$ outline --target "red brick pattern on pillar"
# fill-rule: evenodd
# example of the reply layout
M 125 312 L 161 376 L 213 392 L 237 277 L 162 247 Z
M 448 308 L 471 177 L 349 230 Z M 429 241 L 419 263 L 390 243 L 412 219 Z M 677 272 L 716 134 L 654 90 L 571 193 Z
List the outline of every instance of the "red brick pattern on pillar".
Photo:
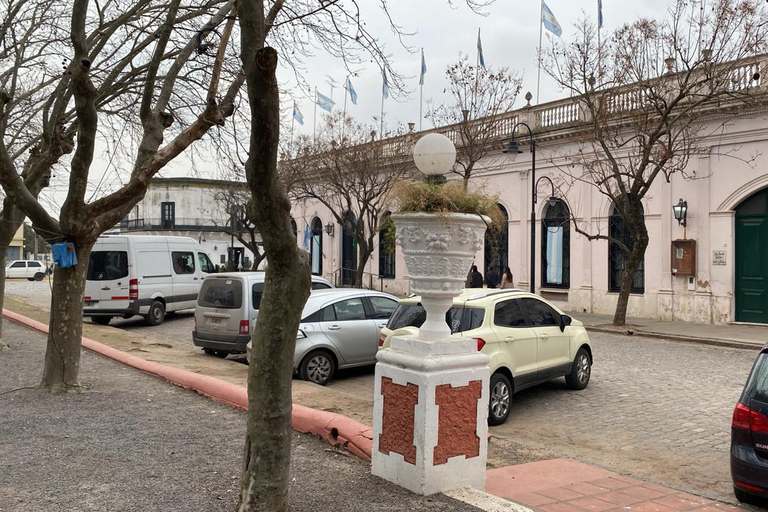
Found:
M 379 439 L 379 451 L 387 455 L 393 452 L 401 454 L 406 462 L 415 465 L 416 457 L 416 448 L 414 444 L 414 424 L 415 406 L 418 402 L 418 393 L 419 389 L 417 385 L 409 383 L 405 386 L 394 384 L 391 378 L 382 377 L 381 393 L 383 397 L 383 407 L 382 430 Z
M 470 382 L 467 386 L 454 388 L 449 384 L 440 385 L 436 387 L 435 403 L 439 408 L 438 443 L 434 450 L 433 465 L 445 464 L 450 457 L 464 455 L 468 458 L 479 456 L 480 440 L 476 432 L 478 400 L 482 397 L 482 381 L 478 380 Z

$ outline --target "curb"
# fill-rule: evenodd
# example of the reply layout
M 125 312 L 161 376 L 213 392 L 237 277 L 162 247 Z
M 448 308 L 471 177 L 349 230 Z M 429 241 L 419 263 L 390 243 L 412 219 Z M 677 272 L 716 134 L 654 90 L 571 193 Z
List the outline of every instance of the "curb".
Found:
M 232 407 L 243 410 L 248 410 L 248 397 L 246 388 L 209 376 L 167 366 L 131 355 L 88 338 L 82 337 L 81 342 L 83 347 L 93 352 L 174 384 L 183 388 L 192 390 L 203 396 Z M 293 403 L 291 418 L 293 430 L 303 433 L 312 433 L 320 436 L 333 445 L 344 447 L 363 460 L 370 461 L 373 441 L 373 433 L 371 428 L 355 420 L 339 414 L 314 409 Z M 12 321 L 43 333 L 48 334 L 48 325 L 3 308 L 3 316 Z
M 673 341 L 702 344 L 706 345 L 749 350 L 760 350 L 765 343 L 759 342 L 745 342 L 734 340 L 696 337 L 674 334 L 663 333 L 648 331 L 634 330 L 634 334 L 631 335 L 627 333 L 627 329 L 619 329 L 607 327 L 591 326 L 585 326 L 586 331 L 606 333 L 625 336 L 642 337 L 658 339 L 664 339 Z

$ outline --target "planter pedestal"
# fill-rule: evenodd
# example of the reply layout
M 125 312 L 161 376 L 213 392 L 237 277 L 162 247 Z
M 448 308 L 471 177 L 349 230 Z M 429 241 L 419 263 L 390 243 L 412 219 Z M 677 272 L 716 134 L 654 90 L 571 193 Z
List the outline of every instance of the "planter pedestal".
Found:
M 419 294 L 427 315 L 418 335 L 393 337 L 389 348 L 379 352 L 375 375 L 372 473 L 417 493 L 430 494 L 468 486 L 484 489 L 486 472 L 489 387 L 488 357 L 478 351 L 476 340 L 449 338 L 450 330 L 445 320 L 446 313 L 461 290 L 473 259 L 482 246 L 486 222 L 476 214 L 393 214 L 397 232 L 397 243 L 402 246 L 414 293 Z

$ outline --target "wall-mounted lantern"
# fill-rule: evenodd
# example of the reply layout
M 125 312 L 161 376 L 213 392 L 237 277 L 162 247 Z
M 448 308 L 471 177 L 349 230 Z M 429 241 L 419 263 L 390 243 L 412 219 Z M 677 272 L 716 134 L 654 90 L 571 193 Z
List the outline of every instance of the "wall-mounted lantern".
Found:
M 687 202 L 680 198 L 678 203 L 673 206 L 673 210 L 674 216 L 681 226 L 685 227 L 687 224 Z
M 328 222 L 325 226 L 325 230 L 326 232 L 329 236 L 333 236 L 334 234 L 334 225 L 332 222 Z

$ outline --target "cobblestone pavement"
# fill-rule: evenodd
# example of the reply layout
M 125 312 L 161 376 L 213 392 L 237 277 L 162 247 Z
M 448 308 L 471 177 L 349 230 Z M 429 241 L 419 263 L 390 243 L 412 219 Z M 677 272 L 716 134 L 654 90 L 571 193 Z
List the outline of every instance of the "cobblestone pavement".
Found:
M 729 467 L 730 424 L 732 412 L 757 352 L 745 350 L 716 348 L 694 344 L 595 333 L 590 335 L 594 347 L 595 361 L 591 382 L 587 389 L 577 392 L 567 390 L 563 379 L 516 394 L 510 419 L 506 424 L 491 429 L 492 434 L 527 446 L 579 459 L 712 498 L 733 501 Z
M 728 459 L 731 415 L 755 356 L 755 351 L 714 347 L 696 344 L 592 332 L 595 361 L 591 383 L 587 389 L 577 392 L 567 390 L 563 379 L 516 394 L 510 420 L 505 425 L 490 428 L 494 437 L 488 462 L 495 467 L 511 463 L 523 453 L 530 460 L 557 457 L 569 457 L 704 496 L 733 502 Z M 339 373 L 328 387 L 316 391 L 328 395 L 320 407 L 351 416 L 370 425 L 374 370 L 370 367 Z M 142 319 L 116 320 L 113 324 L 130 332 L 152 337 L 155 342 L 191 348 L 192 315 L 182 312 L 155 328 L 144 327 Z M 13 281 L 8 286 L 8 295 L 47 308 L 48 299 L 40 290 L 46 283 Z

